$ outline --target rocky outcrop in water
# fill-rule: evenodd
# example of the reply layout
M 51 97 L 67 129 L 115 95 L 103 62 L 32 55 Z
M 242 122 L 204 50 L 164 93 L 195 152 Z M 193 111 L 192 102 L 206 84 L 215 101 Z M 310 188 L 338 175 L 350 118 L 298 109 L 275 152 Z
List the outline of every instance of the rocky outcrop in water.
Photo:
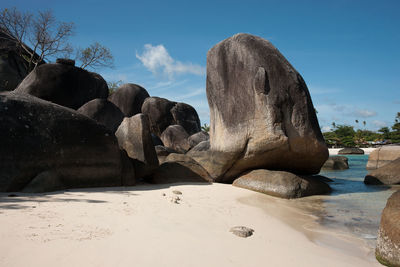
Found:
M 300 75 L 274 46 L 269 42 L 261 38 L 247 34 L 238 34 L 219 43 L 208 51 L 207 58 L 207 96 L 210 108 L 210 150 L 197 153 L 192 157 L 208 171 L 215 181 L 224 182 L 231 182 L 244 171 L 261 168 L 283 170 L 301 174 L 317 174 L 328 157 L 328 151 L 321 133 L 314 109 L 306 84 Z
M 75 111 L 40 99 L 26 94 L 19 94 L 14 92 L 0 94 L 0 108 L 1 112 L 0 121 L 0 191 L 16 191 L 37 192 L 50 191 L 69 188 L 113 186 L 120 186 L 124 184 L 134 184 L 135 178 L 134 173 L 128 171 L 133 169 L 126 160 L 120 150 L 116 139 L 112 132 L 83 115 Z
M 61 61 L 57 61 L 62 63 L 48 64 L 44 64 L 37 67 L 23 80 L 15 90 L 16 92 L 29 94 L 48 101 L 67 107 L 74 109 L 78 109 L 83 105 L 91 100 L 98 98 L 106 99 L 108 96 L 108 87 L 106 82 L 99 74 L 86 71 L 86 70 L 76 67 L 69 62 Z
M 384 184 L 387 185 L 391 185 L 400 184 L 400 158 L 397 159 L 377 169 L 373 170 L 365 176 L 364 182 L 365 184 L 376 185 Z
M 382 213 L 378 237 L 377 242 L 376 253 L 376 257 L 378 261 L 385 265 L 390 266 L 400 266 L 400 202 L 400 190 L 397 190 L 388 200 L 385 208 Z
M 363 150 L 359 148 L 344 148 L 338 151 L 339 156 L 340 155 L 348 155 L 355 154 L 357 155 L 364 154 L 364 150 Z
M 349 169 L 348 160 L 348 158 L 343 156 L 330 156 L 326 162 L 324 164 L 321 169 L 328 170 L 342 170 Z

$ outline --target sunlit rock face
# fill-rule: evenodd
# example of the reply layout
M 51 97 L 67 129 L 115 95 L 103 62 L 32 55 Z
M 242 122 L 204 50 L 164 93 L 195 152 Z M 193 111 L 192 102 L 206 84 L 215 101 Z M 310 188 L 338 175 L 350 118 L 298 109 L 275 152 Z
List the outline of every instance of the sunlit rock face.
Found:
M 208 161 L 203 163 L 216 181 L 230 182 L 242 172 L 250 169 L 261 168 L 276 170 L 283 170 L 301 174 L 317 174 L 328 157 L 328 151 L 323 138 L 308 89 L 302 77 L 270 42 L 262 38 L 247 34 L 237 34 L 219 43 L 209 50 L 207 57 L 207 96 L 210 108 L 210 150 L 207 157 L 199 156 L 199 161 Z M 209 162 L 218 162 L 220 167 L 216 168 Z

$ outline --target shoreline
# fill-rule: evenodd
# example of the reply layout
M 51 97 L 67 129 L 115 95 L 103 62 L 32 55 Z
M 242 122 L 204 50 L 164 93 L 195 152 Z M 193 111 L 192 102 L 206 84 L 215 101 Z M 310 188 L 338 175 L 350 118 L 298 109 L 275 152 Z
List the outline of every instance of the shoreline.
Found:
M 130 187 L 80 189 L 43 194 L 20 194 L 16 197 L 8 197 L 5 193 L 0 194 L 0 226 L 1 243 L 0 266 L 55 266 L 201 266 L 259 266 L 260 262 L 267 262 L 272 266 L 379 266 L 378 262 L 371 258 L 371 251 L 360 240 L 318 227 L 315 218 L 292 205 L 290 200 L 278 199 L 255 192 L 225 184 L 199 184 L 141 185 Z M 246 226 L 255 230 L 253 236 L 246 238 L 239 238 L 228 231 L 235 226 Z M 169 200 L 175 196 L 179 196 L 181 199 L 177 205 Z M 173 190 L 179 190 L 183 195 L 174 195 Z
M 367 148 L 362 148 L 360 149 L 364 150 L 364 155 L 368 155 L 374 150 L 378 148 L 379 147 L 369 147 Z M 329 148 L 328 151 L 329 149 L 329 153 L 330 157 L 332 155 L 338 155 L 338 151 L 344 148 Z M 347 155 L 342 155 L 345 156 Z

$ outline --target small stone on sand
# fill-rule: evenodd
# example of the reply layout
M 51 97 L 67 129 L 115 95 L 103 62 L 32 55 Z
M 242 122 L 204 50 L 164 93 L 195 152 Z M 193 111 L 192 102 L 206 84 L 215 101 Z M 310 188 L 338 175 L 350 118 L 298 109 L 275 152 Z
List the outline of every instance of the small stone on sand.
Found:
M 230 233 L 231 232 L 236 235 L 240 237 L 246 238 L 252 235 L 254 231 L 253 229 L 243 226 L 235 226 L 230 229 Z

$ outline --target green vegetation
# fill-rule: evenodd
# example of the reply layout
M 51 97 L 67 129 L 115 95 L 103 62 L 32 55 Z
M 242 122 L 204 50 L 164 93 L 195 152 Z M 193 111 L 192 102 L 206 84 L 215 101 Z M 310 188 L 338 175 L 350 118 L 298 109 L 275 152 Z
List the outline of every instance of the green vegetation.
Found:
M 364 129 L 359 129 L 355 130 L 353 126 L 336 124 L 334 121 L 332 124 L 332 130 L 328 132 L 322 133 L 328 146 L 360 147 L 369 146 L 367 145 L 376 144 L 400 143 L 400 112 L 398 112 L 396 116 L 394 125 L 391 127 L 392 132 L 389 127 L 382 127 L 376 132 Z M 366 121 L 362 121 L 364 127 L 365 129 Z M 358 119 L 354 121 L 358 124 Z
M 210 129 L 210 126 L 205 123 L 202 127 L 201 125 L 201 128 L 203 131 L 208 133 Z
M 117 81 L 108 81 L 107 83 L 109 90 L 109 95 L 110 95 L 116 91 L 123 83 L 123 81 L 121 80 Z

